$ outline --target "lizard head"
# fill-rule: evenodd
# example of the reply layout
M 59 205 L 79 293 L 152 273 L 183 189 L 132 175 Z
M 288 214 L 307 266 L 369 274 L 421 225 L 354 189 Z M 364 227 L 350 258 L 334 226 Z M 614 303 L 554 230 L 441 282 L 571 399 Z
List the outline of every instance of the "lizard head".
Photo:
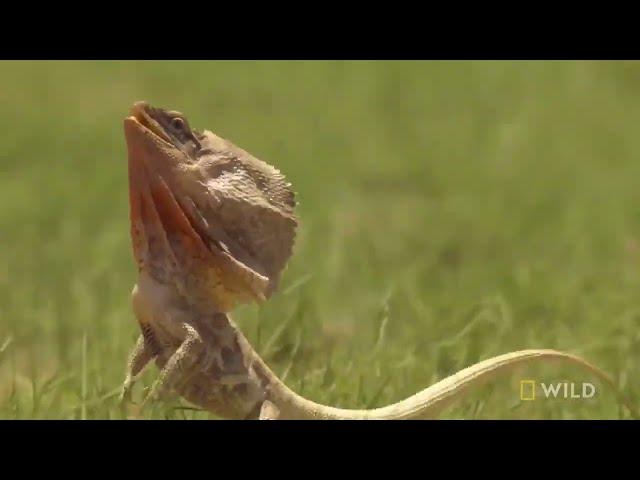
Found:
M 139 268 L 162 283 L 171 284 L 191 298 L 211 299 L 220 311 L 227 311 L 238 303 L 264 300 L 276 289 L 280 275 L 291 255 L 297 222 L 293 212 L 295 204 L 293 192 L 279 171 L 209 131 L 196 131 L 191 128 L 187 119 L 180 112 L 153 107 L 145 102 L 136 102 L 123 122 L 128 152 L 131 234 L 134 256 Z
M 145 102 L 136 102 L 131 109 L 131 116 L 125 119 L 125 130 L 129 136 L 133 131 L 145 135 L 156 149 L 163 151 L 178 149 L 184 153 L 183 161 L 189 159 L 193 160 L 198 152 L 202 147 L 199 139 L 203 135 L 191 129 L 187 119 L 181 112 L 156 108 Z M 173 158 L 179 162 L 181 158 Z

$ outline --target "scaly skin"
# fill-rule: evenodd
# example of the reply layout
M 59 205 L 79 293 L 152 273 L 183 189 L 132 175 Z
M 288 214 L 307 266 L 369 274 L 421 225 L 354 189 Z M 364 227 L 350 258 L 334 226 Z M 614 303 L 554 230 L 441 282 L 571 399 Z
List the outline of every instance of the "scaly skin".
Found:
M 605 373 L 579 357 L 554 350 L 527 350 L 509 353 L 477 363 L 398 403 L 372 410 L 349 410 L 320 405 L 297 395 L 272 372 L 227 314 L 240 302 L 262 302 L 276 290 L 279 278 L 291 254 L 297 223 L 293 210 L 295 205 L 293 192 L 279 171 L 212 133 L 192 130 L 182 114 L 153 107 L 143 102 L 137 102 L 123 124 L 128 148 L 132 244 L 139 275 L 132 296 L 132 305 L 142 333 L 130 355 L 128 373 L 123 386 L 122 399 L 126 398 L 135 379 L 152 359 L 161 371 L 145 402 L 174 392 L 196 405 L 224 418 L 237 419 L 404 419 L 433 418 L 445 407 L 479 384 L 520 365 L 555 360 L 567 362 L 587 370 L 616 390 L 615 384 Z M 620 394 L 620 400 L 636 415 L 632 405 Z

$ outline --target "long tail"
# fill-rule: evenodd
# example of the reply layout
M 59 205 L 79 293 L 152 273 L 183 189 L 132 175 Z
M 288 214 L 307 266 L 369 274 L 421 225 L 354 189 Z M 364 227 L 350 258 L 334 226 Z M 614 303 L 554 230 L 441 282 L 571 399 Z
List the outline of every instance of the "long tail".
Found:
M 464 369 L 448 377 L 412 396 L 391 405 L 369 410 L 354 410 L 337 408 L 321 405 L 304 398 L 292 391 L 279 380 L 275 380 L 271 393 L 271 401 L 278 408 L 278 419 L 345 419 L 349 420 L 364 419 L 376 420 L 393 419 L 423 419 L 434 418 L 446 407 L 463 396 L 469 389 L 508 371 L 514 367 L 535 362 L 545 362 L 556 360 L 567 362 L 587 370 L 613 389 L 616 393 L 620 402 L 626 406 L 633 418 L 638 418 L 638 413 L 629 400 L 619 389 L 609 375 L 580 357 L 559 351 L 538 349 L 513 352 L 487 359 Z

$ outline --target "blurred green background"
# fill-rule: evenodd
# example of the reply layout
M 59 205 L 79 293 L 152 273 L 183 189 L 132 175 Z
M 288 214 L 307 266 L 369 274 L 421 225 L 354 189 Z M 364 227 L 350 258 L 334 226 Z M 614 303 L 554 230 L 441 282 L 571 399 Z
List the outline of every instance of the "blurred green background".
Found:
M 302 228 L 279 294 L 262 307 L 242 306 L 234 316 L 251 342 L 290 387 L 315 401 L 353 408 L 377 406 L 399 400 L 464 367 L 491 356 L 522 348 L 556 348 L 580 354 L 608 371 L 636 402 L 640 401 L 640 301 L 640 193 L 637 186 L 640 172 L 640 63 L 619 62 L 272 62 L 0 62 L 0 418 L 126 418 L 131 408 L 121 408 L 113 394 L 123 379 L 127 355 L 138 333 L 128 299 L 136 277 L 129 241 L 126 154 L 121 122 L 136 99 L 184 112 L 194 128 L 208 128 L 282 170 L 297 190 Z M 625 416 L 604 386 L 576 368 L 557 364 L 523 368 L 471 393 L 445 412 L 443 418 L 619 418 Z M 594 382 L 599 389 L 593 400 L 519 400 L 519 380 L 532 378 L 544 382 Z M 214 418 L 171 401 L 144 411 L 144 418 Z M 133 394 L 138 400 L 158 372 L 151 367 Z

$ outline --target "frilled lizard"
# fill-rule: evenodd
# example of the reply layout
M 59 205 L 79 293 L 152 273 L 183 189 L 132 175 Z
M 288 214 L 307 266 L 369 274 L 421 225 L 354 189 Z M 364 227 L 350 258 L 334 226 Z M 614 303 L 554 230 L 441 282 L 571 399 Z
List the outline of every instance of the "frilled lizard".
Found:
M 467 368 L 398 403 L 372 410 L 350 410 L 321 405 L 300 396 L 288 388 L 269 368 L 227 314 L 239 303 L 265 301 L 277 288 L 280 276 L 292 252 L 297 224 L 294 195 L 290 185 L 278 170 L 211 132 L 193 130 L 182 113 L 153 107 L 144 102 L 136 102 L 124 122 L 129 167 L 131 236 L 138 272 L 138 281 L 132 292 L 133 308 L 142 332 L 130 356 L 128 371 L 122 390 L 122 399 L 126 398 L 134 380 L 150 361 L 154 360 L 160 372 L 145 401 L 152 400 L 173 391 L 194 404 L 224 418 L 237 419 L 399 419 L 432 418 L 471 387 L 515 366 L 535 361 L 556 359 L 575 364 L 586 369 L 614 388 L 615 384 L 605 373 L 579 357 L 554 350 L 524 350 L 490 358 Z

